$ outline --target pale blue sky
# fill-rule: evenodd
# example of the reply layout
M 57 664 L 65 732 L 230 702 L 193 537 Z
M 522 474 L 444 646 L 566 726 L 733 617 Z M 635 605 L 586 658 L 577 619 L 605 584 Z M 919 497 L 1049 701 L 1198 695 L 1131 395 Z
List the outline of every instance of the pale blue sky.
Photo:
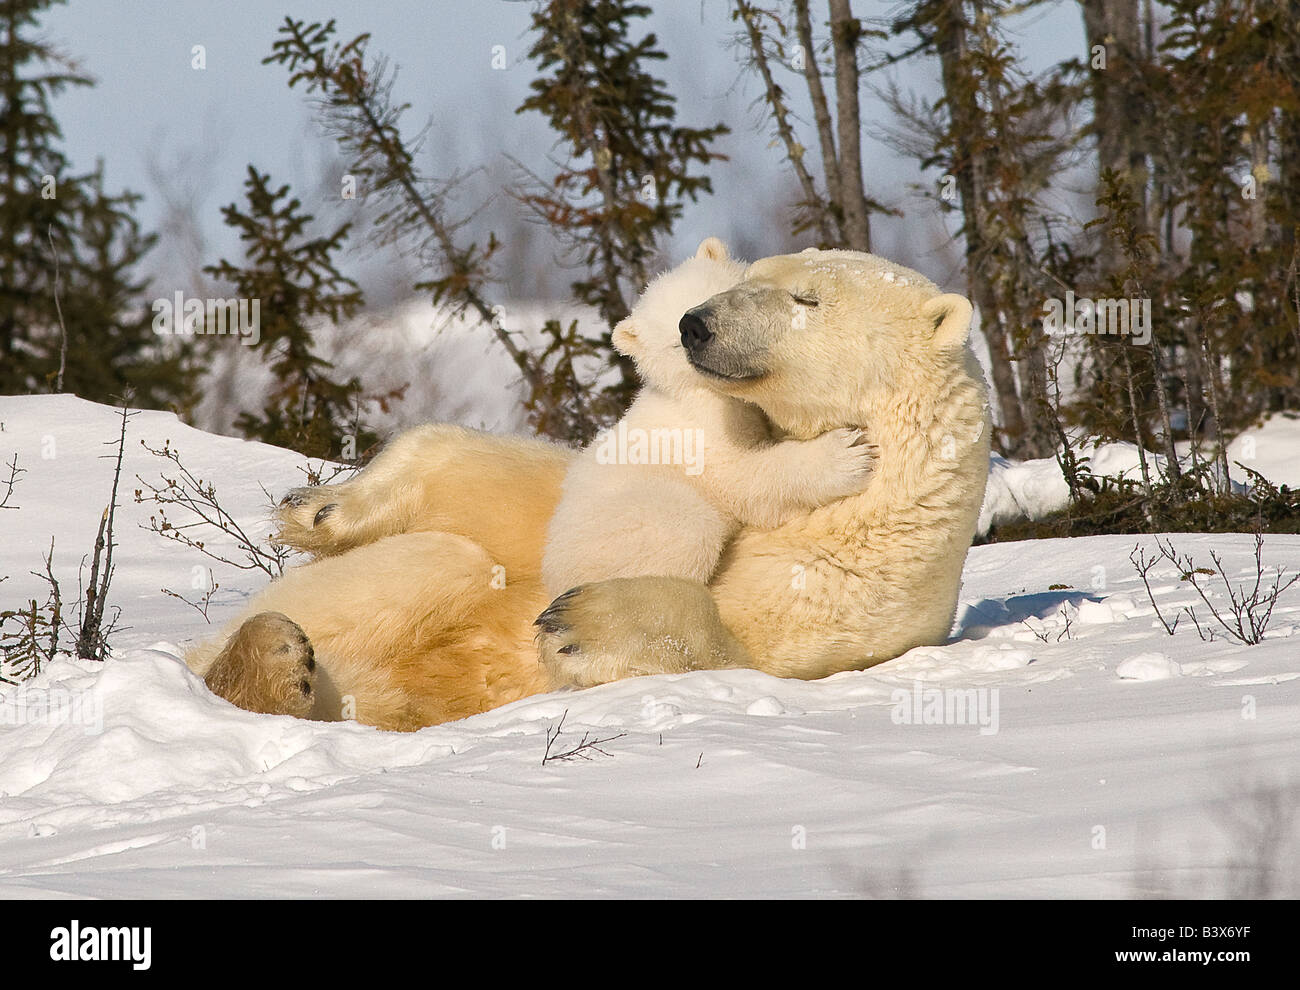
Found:
M 313 123 L 301 90 L 289 91 L 283 67 L 261 65 L 286 14 L 309 20 L 337 19 L 340 38 L 371 31 L 371 51 L 385 53 L 400 69 L 396 93 L 412 105 L 406 121 L 411 132 L 433 118 L 424 166 L 434 172 L 492 164 L 502 176 L 507 153 L 544 172 L 551 137 L 539 115 L 514 115 L 534 72 L 526 57 L 530 4 L 503 0 L 375 0 L 365 3 L 330 0 L 73 0 L 47 15 L 42 32 L 99 81 L 94 89 L 70 91 L 55 104 L 68 155 L 79 169 L 104 156 L 110 189 L 127 186 L 146 195 L 140 214 L 147 228 L 161 224 L 161 207 L 149 180 L 148 159 L 183 165 L 202 180 L 192 199 L 212 253 L 236 254 L 235 241 L 221 225 L 218 207 L 240 197 L 245 166 L 251 161 L 292 186 L 313 209 L 330 148 Z M 679 121 L 697 127 L 725 121 L 734 131 L 718 145 L 731 159 L 711 168 L 716 194 L 689 208 L 668 252 L 678 256 L 708 234 L 719 234 L 750 254 L 769 253 L 791 245 L 768 203 L 792 192 L 792 181 L 760 112 L 751 105 L 760 91 L 756 80 L 740 73 L 726 0 L 652 0 L 654 15 L 646 22 L 670 57 L 655 68 L 678 98 Z M 914 164 L 871 140 L 866 142 L 868 188 L 878 199 L 907 211 L 903 221 L 877 221 L 877 251 L 916 265 L 943 282 L 952 280 L 951 263 L 933 249 L 945 238 L 931 206 L 909 193 L 907 185 L 921 179 Z M 1077 4 L 1064 0 L 1027 20 L 1024 53 L 1037 66 L 1068 56 L 1082 41 Z M 903 85 L 933 95 L 935 65 L 918 60 L 898 76 Z M 873 0 L 856 0 L 855 11 L 862 17 L 885 16 L 900 5 Z M 517 207 L 501 196 L 483 214 L 495 226 Z M 495 188 L 491 180 L 481 180 L 467 189 L 465 206 L 473 206 Z M 504 45 L 509 68 L 496 72 L 491 64 L 493 45 Z M 191 69 L 191 49 L 197 43 L 206 47 L 206 70 Z M 868 120 L 885 114 L 864 95 Z M 794 76 L 784 80 L 796 102 L 802 91 Z M 324 219 L 339 223 L 332 205 L 319 210 Z M 168 258 L 156 258 L 153 267 L 166 271 Z

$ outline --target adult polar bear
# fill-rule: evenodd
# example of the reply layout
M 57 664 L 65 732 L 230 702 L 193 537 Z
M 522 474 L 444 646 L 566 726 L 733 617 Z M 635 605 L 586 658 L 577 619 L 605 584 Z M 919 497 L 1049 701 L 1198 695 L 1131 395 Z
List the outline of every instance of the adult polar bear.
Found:
M 771 530 L 744 529 L 730 545 L 710 585 L 668 578 L 626 578 L 585 585 L 547 604 L 539 575 L 543 541 L 571 453 L 539 440 L 495 436 L 448 426 L 421 427 L 404 433 L 352 482 L 292 493 L 282 511 L 282 539 L 318 556 L 260 592 L 229 638 L 199 647 L 186 659 L 216 693 L 249 710 L 328 720 L 347 719 L 404 731 L 461 717 L 562 685 L 588 685 L 632 675 L 747 666 L 785 677 L 816 678 L 877 663 L 947 637 L 986 482 L 990 435 L 986 388 L 967 341 L 972 309 L 965 297 L 942 293 L 922 275 L 871 255 L 841 251 L 810 251 L 756 261 L 741 284 L 690 310 L 682 319 L 682 339 L 692 363 L 715 390 L 756 404 L 785 436 L 805 440 L 842 427 L 863 427 L 878 449 L 876 472 L 863 491 Z

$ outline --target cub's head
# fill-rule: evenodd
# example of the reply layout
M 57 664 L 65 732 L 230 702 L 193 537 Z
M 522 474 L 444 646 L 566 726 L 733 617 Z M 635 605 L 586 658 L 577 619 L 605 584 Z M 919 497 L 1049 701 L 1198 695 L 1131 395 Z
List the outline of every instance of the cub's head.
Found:
M 755 403 L 779 426 L 798 436 L 853 422 L 854 413 L 882 400 L 890 401 L 930 390 L 945 374 L 964 373 L 972 306 L 962 295 L 942 294 L 925 276 L 872 255 L 842 250 L 812 251 L 769 258 L 751 264 L 739 284 L 688 310 L 679 322 L 680 339 L 691 365 L 716 391 Z
M 694 257 L 653 279 L 635 304 L 630 315 L 614 328 L 612 339 L 616 350 L 634 361 L 645 385 L 660 391 L 676 394 L 684 389 L 697 389 L 705 384 L 687 361 L 679 329 L 682 314 L 713 296 L 737 284 L 745 273 L 745 264 L 729 257 L 727 247 L 718 238 L 710 237 L 701 243 Z

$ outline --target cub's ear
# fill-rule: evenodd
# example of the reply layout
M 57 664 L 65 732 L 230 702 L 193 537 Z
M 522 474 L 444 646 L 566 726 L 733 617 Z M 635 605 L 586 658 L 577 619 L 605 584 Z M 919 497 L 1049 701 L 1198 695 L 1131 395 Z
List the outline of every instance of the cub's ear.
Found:
M 611 339 L 614 347 L 619 353 L 629 357 L 634 355 L 630 352 L 635 346 L 637 339 L 637 329 L 631 318 L 627 317 L 618 323 L 612 331 Z
M 936 346 L 947 348 L 960 346 L 966 342 L 969 334 L 973 313 L 972 305 L 963 295 L 952 293 L 947 293 L 929 300 L 922 307 L 922 315 L 932 329 L 932 338 Z
M 695 257 L 718 261 L 729 260 L 729 251 L 725 243 L 717 237 L 710 237 L 702 241 L 697 250 Z

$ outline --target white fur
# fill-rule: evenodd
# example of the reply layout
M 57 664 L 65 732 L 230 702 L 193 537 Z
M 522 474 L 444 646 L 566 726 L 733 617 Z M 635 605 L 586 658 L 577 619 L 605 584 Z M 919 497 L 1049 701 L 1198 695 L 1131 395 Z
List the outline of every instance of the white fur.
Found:
M 810 441 L 777 441 L 758 407 L 714 392 L 688 363 L 677 326 L 684 312 L 737 284 L 746 266 L 730 258 L 722 242 L 712 237 L 702 243 L 696 255 L 651 282 L 629 317 L 617 326 L 612 339 L 619 351 L 634 360 L 645 385 L 616 428 L 596 439 L 568 469 L 559 505 L 549 525 L 541 572 L 547 591 L 554 596 L 581 584 L 613 578 L 651 575 L 709 581 L 728 543 L 743 525 L 772 529 L 816 507 L 862 490 L 869 476 L 873 452 L 856 430 L 838 429 Z

